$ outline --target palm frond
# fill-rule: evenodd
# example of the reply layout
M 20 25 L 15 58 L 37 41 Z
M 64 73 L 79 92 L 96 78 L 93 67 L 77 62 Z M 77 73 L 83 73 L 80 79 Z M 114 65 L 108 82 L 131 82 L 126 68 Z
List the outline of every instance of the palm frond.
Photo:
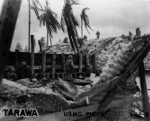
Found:
M 68 34 L 70 41 L 70 43 L 74 51 L 77 52 L 75 51 L 79 52 L 78 44 L 77 37 L 78 39 L 78 35 L 77 32 L 76 27 L 80 25 L 79 24 L 77 20 L 72 11 L 72 5 L 76 3 L 74 0 L 65 0 L 65 4 L 63 8 L 62 15 L 61 25 L 63 32 L 64 30 L 64 22 L 65 22 L 67 29 Z
M 62 10 L 61 19 L 61 23 L 60 23 L 62 31 L 65 32 L 65 24 L 66 26 L 65 21 L 63 17 L 63 12 Z
M 89 18 L 87 14 L 86 13 L 87 9 L 88 10 L 90 9 L 87 7 L 83 9 L 81 13 L 81 19 L 83 20 L 84 24 L 85 27 L 88 33 L 90 34 L 88 28 L 92 30 L 91 26 L 90 28 Z

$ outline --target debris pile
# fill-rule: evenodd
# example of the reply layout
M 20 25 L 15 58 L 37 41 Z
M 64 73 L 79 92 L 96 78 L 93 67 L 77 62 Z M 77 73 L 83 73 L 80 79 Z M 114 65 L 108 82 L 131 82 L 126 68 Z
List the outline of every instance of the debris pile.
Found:
M 98 104 L 98 107 L 95 108 L 95 111 L 99 112 L 103 112 L 105 115 L 92 118 L 91 120 L 96 121 L 102 119 L 116 121 L 122 119 L 129 121 L 132 110 L 132 106 L 133 102 L 141 100 L 141 97 L 134 97 L 135 94 L 140 91 L 137 85 L 135 80 L 137 76 L 137 70 L 139 65 L 143 60 L 146 56 L 149 51 L 150 47 L 149 36 L 145 37 L 149 39 L 143 39 L 139 38 L 132 41 L 119 37 L 113 38 L 109 38 L 105 40 L 95 41 L 88 43 L 86 48 L 90 48 L 87 53 L 91 54 L 96 53 L 97 57 L 97 63 L 102 71 L 99 79 L 97 83 L 92 83 L 93 80 L 90 80 L 90 78 L 82 80 L 83 79 L 73 79 L 68 82 L 65 80 L 60 79 L 56 80 L 50 80 L 44 85 L 38 81 L 29 80 L 27 79 L 14 82 L 4 79 L 2 83 L 2 89 L 0 94 L 0 98 L 4 100 L 4 98 L 6 103 L 2 106 L 8 106 L 8 101 L 10 106 L 22 107 L 35 107 L 38 111 L 40 115 L 42 115 L 57 112 L 64 111 L 68 109 L 72 109 L 89 105 Z M 79 117 L 79 121 L 85 116 Z M 117 115 L 114 115 L 114 111 Z M 81 85 L 83 83 L 86 85 Z

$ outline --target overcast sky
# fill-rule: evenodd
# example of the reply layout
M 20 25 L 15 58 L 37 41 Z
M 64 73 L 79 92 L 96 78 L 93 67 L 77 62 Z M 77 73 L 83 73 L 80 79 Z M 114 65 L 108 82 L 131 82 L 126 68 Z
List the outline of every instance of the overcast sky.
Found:
M 75 14 L 79 21 L 80 23 L 80 14 L 83 8 L 88 7 L 91 9 L 87 11 L 88 17 L 89 15 L 90 24 L 92 28 L 95 31 L 90 31 L 90 36 L 84 29 L 84 34 L 88 35 L 88 39 L 90 39 L 96 38 L 95 34 L 97 30 L 101 32 L 101 38 L 116 36 L 119 36 L 123 34 L 127 35 L 129 31 L 130 30 L 134 35 L 135 33 L 135 28 L 140 27 L 142 32 L 142 34 L 150 33 L 150 0 L 79 0 L 80 4 L 73 7 L 74 14 Z M 24 48 L 27 44 L 28 36 L 28 0 L 22 0 L 21 8 L 19 14 L 19 16 L 17 22 L 13 40 L 11 49 L 14 50 L 15 47 L 17 42 L 20 42 L 23 46 Z M 36 40 L 40 39 L 42 36 L 46 38 L 46 29 L 45 27 L 41 27 L 39 26 L 39 22 L 36 17 L 34 11 L 31 11 L 31 34 L 35 35 Z M 58 20 L 60 21 L 61 10 L 62 10 L 64 4 L 64 0 L 48 0 L 50 4 L 51 9 L 57 13 L 58 15 Z M 59 41 L 59 39 L 63 40 L 65 36 L 67 36 L 68 35 L 61 32 L 56 33 L 58 34 L 53 34 L 53 38 L 52 43 L 54 44 Z M 3 0 L 0 0 L 0 9 L 2 6 Z M 43 4 L 45 4 L 45 0 L 38 0 Z M 78 32 L 80 36 L 81 31 L 79 27 Z

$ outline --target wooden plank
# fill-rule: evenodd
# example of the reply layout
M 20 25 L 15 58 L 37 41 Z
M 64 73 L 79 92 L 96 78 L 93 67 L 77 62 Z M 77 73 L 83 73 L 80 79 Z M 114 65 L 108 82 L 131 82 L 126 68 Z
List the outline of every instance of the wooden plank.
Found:
M 46 54 L 44 50 L 42 53 L 42 70 L 43 76 L 45 76 L 45 72 L 46 64 Z
M 141 91 L 143 98 L 143 106 L 145 117 L 145 121 L 150 121 L 150 114 L 149 101 L 148 97 L 147 88 L 145 77 L 145 72 L 143 71 L 145 71 L 144 67 L 144 63 L 142 62 L 139 67 L 139 73 L 140 79 Z
M 65 62 L 66 64 L 65 59 L 65 54 L 62 54 L 62 68 L 64 69 L 62 69 L 65 74 Z
M 55 79 L 55 75 L 56 67 L 55 69 L 56 63 L 56 53 L 53 53 L 53 57 L 52 68 L 52 79 Z
M 80 53 L 79 56 L 79 72 L 82 73 L 82 53 Z
M 31 35 L 31 74 L 33 77 L 34 73 L 34 48 L 35 44 L 34 35 Z
M 2 75 L 5 67 L 7 63 L 8 56 L 10 47 L 12 41 L 15 28 L 16 22 L 17 22 L 18 14 L 20 9 L 21 1 L 23 0 L 4 0 L 4 2 L 1 15 L 0 20 L 0 82 L 1 84 Z
M 19 52 L 16 48 L 15 53 L 15 66 L 16 74 L 19 75 L 19 65 L 18 54 Z

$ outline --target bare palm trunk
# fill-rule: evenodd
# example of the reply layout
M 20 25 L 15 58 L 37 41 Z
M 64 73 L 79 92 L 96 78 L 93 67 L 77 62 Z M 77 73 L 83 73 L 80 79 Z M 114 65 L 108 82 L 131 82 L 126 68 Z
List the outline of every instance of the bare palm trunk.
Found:
M 47 30 L 47 46 L 49 46 L 49 41 L 48 38 L 49 40 L 48 35 L 48 28 Z
M 31 11 L 30 6 L 31 8 L 30 1 L 31 0 L 28 0 L 29 8 L 29 17 L 28 30 L 28 51 L 29 53 L 31 49 L 30 46 L 31 48 L 30 41 L 30 30 L 31 18 Z
M 81 36 L 83 39 L 83 21 L 81 16 Z
M 52 38 L 50 36 L 50 46 L 52 46 Z

